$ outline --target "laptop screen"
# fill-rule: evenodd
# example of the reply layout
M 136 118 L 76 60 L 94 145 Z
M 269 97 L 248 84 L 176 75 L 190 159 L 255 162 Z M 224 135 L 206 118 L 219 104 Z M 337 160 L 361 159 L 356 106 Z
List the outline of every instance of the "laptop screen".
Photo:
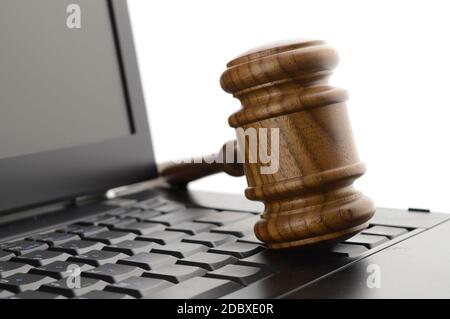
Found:
M 0 159 L 101 142 L 133 133 L 121 71 L 120 59 L 116 45 L 114 30 L 107 0 L 2 0 L 0 14 Z

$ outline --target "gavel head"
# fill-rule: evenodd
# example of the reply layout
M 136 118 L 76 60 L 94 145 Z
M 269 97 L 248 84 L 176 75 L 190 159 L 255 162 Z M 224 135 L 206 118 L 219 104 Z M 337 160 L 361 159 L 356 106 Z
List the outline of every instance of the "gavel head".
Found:
M 221 78 L 221 87 L 241 101 L 242 108 L 230 116 L 229 124 L 236 129 L 248 185 L 245 193 L 247 198 L 263 202 L 266 208 L 255 226 L 256 236 L 271 248 L 277 249 L 331 244 L 351 237 L 366 227 L 375 210 L 373 202 L 353 187 L 353 182 L 365 173 L 365 166 L 359 159 L 348 117 L 346 104 L 347 94 L 344 90 L 332 87 L 328 83 L 328 79 L 338 62 L 337 52 L 323 41 L 311 40 L 301 40 L 284 43 L 278 43 L 250 51 L 229 62 Z

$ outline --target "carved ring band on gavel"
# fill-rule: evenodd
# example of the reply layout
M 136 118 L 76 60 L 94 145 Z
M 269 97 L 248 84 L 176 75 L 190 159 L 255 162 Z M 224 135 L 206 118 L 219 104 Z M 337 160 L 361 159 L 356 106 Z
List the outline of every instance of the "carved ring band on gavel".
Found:
M 171 184 L 184 184 L 201 177 L 223 171 L 233 176 L 240 176 L 245 173 L 248 185 L 245 194 L 248 199 L 263 202 L 265 209 L 255 227 L 255 235 L 270 248 L 278 249 L 332 244 L 346 239 L 358 233 L 366 227 L 375 210 L 374 202 L 353 187 L 353 182 L 365 173 L 365 165 L 360 161 L 354 141 L 346 107 L 347 91 L 330 86 L 328 80 L 338 62 L 337 52 L 323 41 L 313 40 L 304 40 L 275 44 L 254 49 L 229 62 L 220 82 L 223 89 L 241 101 L 241 109 L 230 116 L 229 124 L 239 132 L 251 129 L 277 129 L 279 133 L 277 171 L 264 175 L 260 169 L 266 165 L 258 159 L 248 162 L 250 148 L 248 136 L 238 134 L 238 142 L 232 141 L 223 146 L 222 151 L 203 160 L 163 167 L 160 174 Z M 235 154 L 236 161 L 228 164 L 224 155 L 227 148 Z M 269 154 L 274 145 L 267 143 Z M 244 151 L 240 155 L 238 148 Z

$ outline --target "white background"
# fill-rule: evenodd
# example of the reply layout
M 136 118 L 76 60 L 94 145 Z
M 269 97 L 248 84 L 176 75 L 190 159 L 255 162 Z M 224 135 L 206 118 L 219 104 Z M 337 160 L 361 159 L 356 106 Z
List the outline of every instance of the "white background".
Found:
M 332 79 L 332 84 L 346 89 L 350 92 L 349 111 L 361 159 L 367 163 L 368 172 L 356 183 L 357 187 L 373 198 L 378 206 L 405 208 L 418 207 L 450 212 L 450 175 L 449 126 L 450 22 L 450 5 L 448 1 L 360 1 L 341 1 L 233 0 L 221 1 L 201 0 L 157 1 L 129 0 L 130 8 L 156 155 L 158 162 L 214 152 L 226 141 L 234 138 L 234 132 L 227 124 L 227 117 L 239 107 L 239 102 L 221 90 L 219 80 L 227 62 L 235 56 L 256 46 L 278 40 L 297 38 L 322 38 L 339 51 L 341 61 Z M 195 189 L 242 193 L 246 185 L 245 178 L 236 179 L 222 175 L 193 183 L 191 187 Z

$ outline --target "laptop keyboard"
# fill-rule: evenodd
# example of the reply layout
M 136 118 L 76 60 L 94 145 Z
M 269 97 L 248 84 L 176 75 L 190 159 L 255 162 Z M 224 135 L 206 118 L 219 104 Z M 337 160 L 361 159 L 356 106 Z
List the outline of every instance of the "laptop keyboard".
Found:
M 162 198 L 153 198 L 140 202 L 126 201 L 127 206 L 123 206 L 124 200 L 116 200 L 118 205 L 94 217 L 71 224 L 63 228 L 32 236 L 13 242 L 0 244 L 0 298 L 47 299 L 74 298 L 95 299 L 164 298 L 219 298 L 273 275 L 278 271 L 276 265 L 277 254 L 266 249 L 265 245 L 254 236 L 253 227 L 259 216 L 253 213 L 229 211 L 191 207 Z M 355 258 L 411 230 L 406 228 L 372 225 L 359 234 L 329 249 L 326 253 L 343 258 Z

